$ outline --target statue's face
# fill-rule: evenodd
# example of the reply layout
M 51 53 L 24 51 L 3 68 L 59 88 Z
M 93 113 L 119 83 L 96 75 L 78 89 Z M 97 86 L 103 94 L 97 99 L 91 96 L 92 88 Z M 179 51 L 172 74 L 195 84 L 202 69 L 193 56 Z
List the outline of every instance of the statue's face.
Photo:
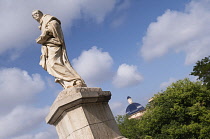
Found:
M 32 14 L 32 17 L 39 22 L 43 15 L 38 11 L 34 11 Z

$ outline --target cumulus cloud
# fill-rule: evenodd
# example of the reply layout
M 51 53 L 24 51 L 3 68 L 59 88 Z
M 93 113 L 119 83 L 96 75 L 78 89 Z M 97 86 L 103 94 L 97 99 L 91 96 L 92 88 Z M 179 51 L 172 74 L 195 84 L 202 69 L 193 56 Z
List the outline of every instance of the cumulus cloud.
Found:
M 87 86 L 92 86 L 100 82 L 102 82 L 110 78 L 111 74 L 111 69 L 113 62 L 112 58 L 109 54 L 108 52 L 102 52 L 102 49 L 99 49 L 95 46 L 92 47 L 92 48 L 86 51 L 83 51 L 80 56 L 72 61 L 73 65 L 73 66 L 76 70 L 82 77 L 86 82 L 89 85 Z
M 97 21 L 99 23 L 103 21 L 106 14 L 111 11 L 114 7 L 116 2 L 115 0 L 105 0 L 107 1 L 101 0 L 82 0 L 81 2 L 80 0 L 81 8 L 81 9 L 83 13 L 84 14 L 91 17 Z
M 188 75 L 187 78 L 191 79 L 189 80 L 195 82 L 199 81 L 198 78 L 198 76 L 196 76 Z
M 114 103 L 110 103 L 111 110 L 112 109 L 120 109 L 118 108 L 122 107 L 123 104 L 120 102 L 112 102 Z
M 110 102 L 109 104 L 112 111 L 114 115 L 115 116 L 120 115 L 124 115 L 125 113 L 125 111 L 126 105 L 121 102 Z
M 19 106 L 12 110 L 9 114 L 8 114 L 4 116 L 0 116 L 0 132 L 1 130 L 0 138 L 3 139 L 7 139 L 11 137 L 31 130 L 37 128 L 44 119 L 47 113 L 49 108 L 45 108 L 41 109 L 37 108 L 23 106 Z
M 123 15 L 121 16 L 120 16 L 114 20 L 113 21 L 111 24 L 112 27 L 117 27 L 123 24 L 126 18 L 126 17 L 127 16 Z
M 209 47 L 210 45 L 210 25 L 209 27 L 210 21 L 210 0 L 199 0 L 201 1 L 192 0 L 186 7 L 184 12 L 168 10 L 162 15 L 158 17 L 156 22 L 151 23 L 148 28 L 146 34 L 143 38 L 143 45 L 141 48 L 141 54 L 145 60 L 150 60 L 162 56 L 170 51 L 181 52 L 185 52 L 186 54 L 185 64 L 190 64 L 194 63 L 205 56 L 209 55 L 210 51 Z
M 1 90 L 0 105 L 1 110 L 0 114 L 4 109 L 8 110 L 12 107 L 22 103 L 30 101 L 33 97 L 34 95 L 38 93 L 44 89 L 44 82 L 41 78 L 39 74 L 33 74 L 30 76 L 26 71 L 16 68 L 2 68 L 4 69 L 0 69 L 0 86 Z
M 50 2 L 47 0 L 35 0 L 37 1 L 27 0 L 29 1 L 21 0 L 11 2 L 7 0 L 0 0 L 0 6 L 1 10 L 0 14 L 2 21 L 0 24 L 0 31 L 1 29 L 0 40 L 1 44 L 0 49 L 0 55 L 9 50 L 14 50 L 19 53 L 15 55 L 18 56 L 22 49 L 31 46 L 31 42 L 35 42 L 36 36 L 37 38 L 40 32 L 37 28 L 38 24 L 35 20 L 32 19 L 31 12 L 36 9 L 41 9 L 44 13 L 48 13 L 57 17 L 62 21 L 62 25 L 64 29 L 68 26 L 69 28 L 72 24 L 73 20 L 85 17 L 87 19 L 92 19 L 99 23 L 103 21 L 105 17 L 115 6 L 116 1 L 114 0 L 60 0 L 59 2 L 56 0 L 51 0 Z M 10 59 L 16 58 L 15 56 Z
M 0 139 L 6 139 L 19 136 L 26 138 L 30 136 L 36 139 L 41 139 L 45 134 L 47 138 L 48 132 L 40 132 L 35 135 L 31 135 L 21 136 L 23 134 L 28 133 L 39 127 L 43 122 L 44 124 L 44 119 L 47 114 L 49 110 L 49 107 L 37 108 L 31 106 L 36 101 L 33 101 L 37 94 L 41 92 L 45 88 L 45 84 L 39 74 L 35 74 L 29 75 L 27 71 L 16 68 L 0 68 L 0 86 L 1 90 L 0 105 L 0 132 L 1 130 Z M 42 139 L 47 139 L 46 137 Z M 49 137 L 48 139 L 50 139 L 50 135 Z
M 168 78 L 170 79 L 166 82 L 161 83 L 160 86 L 161 89 L 164 89 L 171 85 L 172 83 L 177 81 L 177 79 L 173 78 Z
M 169 78 L 169 80 L 165 82 L 163 82 L 160 84 L 160 88 L 163 89 L 165 89 L 173 83 L 174 83 L 180 79 L 172 78 L 173 77 Z M 185 78 L 189 78 L 190 80 L 190 81 L 194 82 L 198 81 L 196 76 L 189 75 Z
M 13 139 L 58 139 L 58 137 L 57 133 L 55 129 L 55 127 L 51 127 L 53 126 L 49 127 L 47 127 L 49 128 L 45 131 L 40 132 L 34 135 L 30 135 L 30 134 L 20 136 L 12 138 Z
M 114 18 L 111 24 L 112 27 L 118 27 L 124 23 L 126 19 L 127 15 L 126 17 L 126 11 L 130 6 L 131 3 L 130 2 L 132 1 L 128 0 L 121 0 L 116 8 L 116 18 Z
M 113 79 L 113 85 L 116 87 L 120 88 L 132 86 L 139 84 L 143 79 L 143 76 L 137 71 L 137 67 L 133 65 L 121 64 L 123 65 L 120 65 L 118 69 L 116 74 Z
M 129 0 L 120 0 L 122 1 L 119 6 L 118 6 L 116 10 L 119 12 L 125 10 L 129 8 L 131 4 L 131 1 Z

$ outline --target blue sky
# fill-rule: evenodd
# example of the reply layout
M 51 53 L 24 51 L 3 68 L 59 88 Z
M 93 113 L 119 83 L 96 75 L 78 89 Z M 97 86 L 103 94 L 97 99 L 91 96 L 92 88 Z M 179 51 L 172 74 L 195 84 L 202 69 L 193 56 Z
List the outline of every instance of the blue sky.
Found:
M 128 104 L 126 100 L 127 96 L 131 96 L 134 102 L 138 102 L 145 106 L 147 102 L 154 94 L 159 92 L 175 81 L 187 77 L 195 81 L 195 77 L 189 76 L 196 61 L 210 54 L 210 0 L 118 0 L 62 0 L 58 1 L 54 0 L 49 1 L 45 0 L 28 1 L 22 0 L 16 1 L 0 0 L 1 29 L 0 62 L 0 85 L 1 89 L 0 108 L 0 139 L 56 139 L 58 138 L 54 127 L 46 124 L 44 120 L 49 111 L 50 106 L 62 88 L 59 84 L 54 83 L 54 78 L 45 71 L 39 65 L 40 50 L 41 46 L 34 41 L 40 34 L 38 27 L 38 23 L 32 18 L 31 12 L 36 9 L 40 9 L 43 13 L 55 16 L 61 20 L 69 58 L 73 66 L 84 79 L 89 87 L 100 87 L 105 91 L 112 91 L 112 99 L 109 103 L 114 115 L 125 114 L 125 110 Z

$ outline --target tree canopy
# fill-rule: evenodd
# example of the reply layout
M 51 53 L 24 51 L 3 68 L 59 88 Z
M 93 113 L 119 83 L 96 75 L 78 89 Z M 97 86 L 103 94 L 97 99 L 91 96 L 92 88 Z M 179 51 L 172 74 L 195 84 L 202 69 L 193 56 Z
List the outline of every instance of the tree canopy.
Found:
M 191 72 L 191 75 L 198 76 L 198 79 L 202 81 L 203 81 L 204 84 L 208 86 L 209 89 L 210 87 L 210 56 L 209 56 L 207 57 L 206 57 L 201 60 L 197 62 L 193 69 L 193 72 Z
M 141 139 L 150 138 L 159 139 L 163 138 L 172 139 L 197 139 L 210 138 L 210 92 L 205 85 L 200 82 L 193 82 L 186 78 L 187 79 L 177 81 L 171 85 L 164 91 L 155 95 L 152 101 L 148 104 L 146 108 L 147 110 L 143 116 L 138 120 L 133 120 L 129 121 L 126 117 L 122 118 L 117 119 L 118 124 L 123 135 L 131 139 Z

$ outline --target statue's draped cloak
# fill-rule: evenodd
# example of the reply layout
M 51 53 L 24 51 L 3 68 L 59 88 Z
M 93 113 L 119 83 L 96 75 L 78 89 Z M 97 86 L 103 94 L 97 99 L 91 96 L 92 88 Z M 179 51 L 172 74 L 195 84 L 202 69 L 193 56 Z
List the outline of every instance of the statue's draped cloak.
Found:
M 64 40 L 63 34 L 61 28 L 61 23 L 57 18 L 50 15 L 43 15 L 43 16 L 40 22 L 40 28 L 42 32 L 41 37 L 40 35 L 40 40 L 44 40 L 45 41 L 41 42 L 42 46 L 41 50 L 42 54 L 40 58 L 40 65 L 50 74 L 56 78 L 56 82 L 66 81 L 69 82 L 79 80 L 81 80 L 83 84 L 85 84 L 84 82 L 79 75 L 73 68 L 70 64 L 70 63 L 67 56 L 65 43 Z

